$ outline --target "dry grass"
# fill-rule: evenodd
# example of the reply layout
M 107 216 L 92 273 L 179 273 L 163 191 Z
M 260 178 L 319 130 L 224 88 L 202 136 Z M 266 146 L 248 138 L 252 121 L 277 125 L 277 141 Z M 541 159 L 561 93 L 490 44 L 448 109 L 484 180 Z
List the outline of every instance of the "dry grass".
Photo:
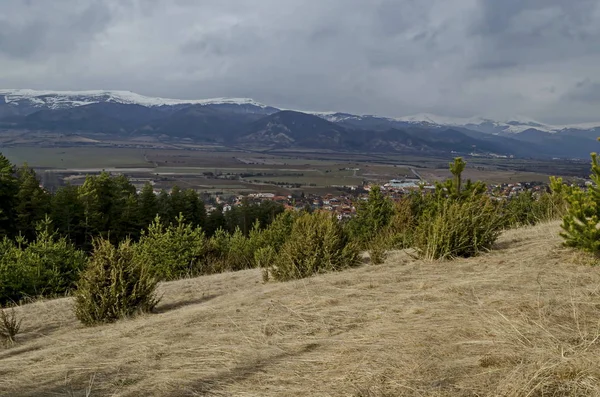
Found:
M 0 351 L 0 395 L 21 396 L 352 396 L 535 396 L 600 395 L 600 350 L 598 322 L 600 318 L 600 270 L 581 263 L 571 251 L 561 248 L 557 223 L 505 232 L 494 251 L 480 257 L 449 262 L 420 262 L 401 252 L 392 253 L 384 265 L 364 267 L 288 283 L 263 283 L 260 269 L 160 284 L 163 298 L 155 314 L 94 328 L 83 328 L 72 315 L 70 298 L 36 302 L 17 309 L 24 321 L 16 346 Z

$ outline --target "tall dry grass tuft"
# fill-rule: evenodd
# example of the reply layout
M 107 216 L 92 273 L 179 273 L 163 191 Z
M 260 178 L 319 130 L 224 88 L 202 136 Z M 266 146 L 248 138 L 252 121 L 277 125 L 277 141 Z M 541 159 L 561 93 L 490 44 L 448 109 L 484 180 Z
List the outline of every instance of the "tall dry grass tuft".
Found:
M 3 339 L 6 344 L 14 344 L 16 341 L 15 337 L 19 333 L 22 321 L 22 319 L 19 319 L 13 307 L 10 307 L 10 312 L 8 308 L 4 309 L 0 309 L 0 338 Z
M 540 301 L 537 307 L 517 318 L 509 318 L 500 313 L 490 331 L 502 342 L 495 349 L 480 360 L 480 365 L 492 370 L 496 367 L 508 367 L 507 375 L 499 381 L 494 395 L 543 397 L 548 396 L 600 396 L 600 312 L 598 305 L 600 294 L 586 302 L 581 299 L 572 298 L 570 302 L 562 302 L 554 299 L 544 302 Z

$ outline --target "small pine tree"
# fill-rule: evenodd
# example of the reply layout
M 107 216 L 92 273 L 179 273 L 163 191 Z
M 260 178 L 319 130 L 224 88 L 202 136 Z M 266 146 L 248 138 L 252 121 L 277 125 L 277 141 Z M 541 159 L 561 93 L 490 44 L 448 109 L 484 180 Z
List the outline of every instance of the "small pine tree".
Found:
M 17 195 L 19 190 L 19 186 L 14 165 L 4 156 L 0 152 L 0 239 L 4 236 L 13 237 L 16 232 L 16 224 L 17 216 L 16 212 L 17 200 Z
M 394 213 L 393 205 L 390 199 L 385 196 L 379 186 L 373 186 L 369 192 L 368 200 L 359 202 L 356 215 L 348 224 L 347 229 L 352 238 L 357 241 L 363 246 L 367 245 L 374 239 L 389 225 Z
M 268 269 L 268 274 L 265 279 L 271 276 L 275 279 L 281 281 L 304 278 L 319 273 L 339 270 L 356 265 L 359 260 L 358 256 L 359 252 L 355 244 L 351 243 L 339 222 L 329 214 L 320 212 L 310 214 L 306 213 L 299 216 L 295 221 L 289 238 L 283 245 Z
M 146 183 L 140 192 L 138 201 L 139 205 L 139 221 L 143 229 L 149 226 L 157 215 L 158 213 L 158 201 L 154 191 L 153 187 L 150 183 Z
M 185 222 L 184 217 L 180 213 L 175 222 L 166 227 L 161 223 L 161 218 L 157 216 L 152 224 L 143 232 L 139 242 L 135 247 L 135 254 L 136 260 L 145 264 L 158 280 L 171 280 L 198 275 L 206 272 L 207 240 L 202 230 L 198 227 L 194 227 L 190 224 Z
M 134 260 L 134 247 L 130 240 L 126 240 L 117 247 L 113 246 L 107 239 L 102 239 L 94 241 L 94 249 L 87 268 L 81 276 L 75 296 L 75 313 L 78 319 L 85 325 L 92 325 L 113 322 L 125 317 L 144 312 L 150 312 L 158 302 L 155 291 L 157 282 L 145 264 Z
M 456 157 L 452 163 L 449 163 L 449 169 L 453 176 L 453 178 L 447 180 L 443 183 L 436 183 L 436 194 L 437 198 L 450 198 L 456 200 L 468 199 L 477 196 L 482 196 L 486 190 L 486 185 L 481 181 L 473 182 L 469 179 L 467 179 L 463 186 L 462 174 L 466 167 L 466 162 L 460 157 Z
M 552 189 L 562 194 L 568 205 L 567 211 L 563 218 L 562 227 L 563 231 L 561 235 L 565 240 L 565 245 L 571 247 L 578 248 L 596 255 L 600 257 L 600 230 L 599 226 L 600 216 L 600 165 L 598 157 L 596 153 L 592 153 L 591 156 L 591 177 L 592 183 L 587 192 L 576 186 L 567 186 L 562 183 L 562 179 L 558 178 L 552 180 Z
M 457 257 L 468 257 L 476 255 L 480 252 L 490 249 L 500 234 L 504 225 L 498 205 L 486 197 L 475 197 L 468 200 L 458 200 L 444 199 L 437 208 L 432 208 L 423 213 L 419 223 L 416 228 L 413 243 L 420 256 L 429 260 L 438 259 L 449 259 Z
M 25 165 L 18 169 L 19 190 L 17 194 L 17 204 L 16 208 L 17 218 L 17 227 L 20 233 L 28 239 L 33 239 L 35 235 L 37 223 L 43 220 L 46 214 L 50 212 L 51 195 L 40 186 L 40 182 L 34 170 Z
M 83 246 L 85 239 L 85 231 L 83 227 L 84 212 L 84 208 L 79 196 L 78 190 L 77 186 L 67 185 L 57 190 L 51 199 L 51 217 L 53 222 L 59 233 L 67 237 L 78 246 Z
M 29 242 L 22 236 L 17 237 L 14 241 L 6 239 L 0 241 L 0 305 L 7 302 L 20 300 L 28 296 L 63 296 L 73 289 L 81 271 L 86 265 L 86 256 L 64 237 L 59 237 L 54 231 L 50 220 L 47 216 L 46 219 L 38 224 L 36 240 Z
M 460 157 L 454 158 L 454 162 L 449 164 L 450 170 L 454 178 L 453 183 L 453 189 L 454 189 L 453 193 L 459 197 L 461 193 L 462 177 L 462 173 L 466 166 L 466 162 Z

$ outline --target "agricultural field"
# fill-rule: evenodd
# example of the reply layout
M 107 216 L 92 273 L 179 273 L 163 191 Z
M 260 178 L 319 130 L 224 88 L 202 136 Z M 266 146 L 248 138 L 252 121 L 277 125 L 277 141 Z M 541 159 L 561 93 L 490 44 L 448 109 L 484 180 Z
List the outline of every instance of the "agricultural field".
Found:
M 26 163 L 31 167 L 36 168 L 64 169 L 77 168 L 106 168 L 117 167 L 121 168 L 130 167 L 148 167 L 150 164 L 144 158 L 144 151 L 139 149 L 119 148 L 87 147 L 45 148 L 46 147 L 11 147 L 7 148 L 0 148 L 0 152 L 4 154 L 12 163 L 19 165 Z
M 289 194 L 295 191 L 334 192 L 337 186 L 360 186 L 366 183 L 385 183 L 389 180 L 417 174 L 429 182 L 442 180 L 450 176 L 448 165 L 451 158 L 446 158 L 391 154 L 334 153 L 324 152 L 236 150 L 217 146 L 180 145 L 176 147 L 161 148 L 129 147 L 99 147 L 89 146 L 67 147 L 12 146 L 0 149 L 13 163 L 19 165 L 26 163 L 38 171 L 44 184 L 55 186 L 65 183 L 81 184 L 87 174 L 99 173 L 103 170 L 125 174 L 138 185 L 151 181 L 157 189 L 170 188 L 175 185 L 208 193 L 224 192 L 233 194 L 256 192 L 270 192 L 280 194 Z M 468 164 L 464 177 L 491 183 L 546 182 L 550 175 L 586 178 L 589 168 L 588 162 L 515 159 L 465 158 Z

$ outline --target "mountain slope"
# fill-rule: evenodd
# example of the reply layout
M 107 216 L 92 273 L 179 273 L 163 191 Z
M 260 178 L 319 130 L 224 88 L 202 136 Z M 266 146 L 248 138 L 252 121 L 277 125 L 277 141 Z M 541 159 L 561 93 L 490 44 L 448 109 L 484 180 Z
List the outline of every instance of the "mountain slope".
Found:
M 296 283 L 263 282 L 259 269 L 209 276 L 159 284 L 162 297 L 155 313 L 89 329 L 81 326 L 73 315 L 71 298 L 42 300 L 16 308 L 23 321 L 16 345 L 0 351 L 0 395 L 23 396 L 79 395 L 112 396 L 307 396 L 307 391 L 316 396 L 518 396 L 542 394 L 592 396 L 600 394 L 599 345 L 596 339 L 599 274 L 595 267 L 577 264 L 573 253 L 560 247 L 559 224 L 553 223 L 505 232 L 496 249 L 477 258 L 432 263 L 416 261 L 403 252 L 392 253 L 385 264 L 312 277 Z
M 292 111 L 282 111 L 263 118 L 251 124 L 247 129 L 243 137 L 239 138 L 239 143 L 250 143 L 271 144 L 279 146 L 285 146 L 298 145 L 304 147 L 327 148 L 344 148 L 344 140 L 348 135 L 348 131 L 340 126 L 313 115 Z
M 172 138 L 189 138 L 202 141 L 223 142 L 227 140 L 234 139 L 244 131 L 246 125 L 261 118 L 261 114 L 246 112 L 230 112 L 223 108 L 219 107 L 200 105 L 192 105 L 181 109 L 171 114 L 165 118 L 149 124 L 137 132 L 149 133 L 168 136 Z
M 282 111 L 247 98 L 223 98 L 196 100 L 184 100 L 147 97 L 126 91 L 45 91 L 0 89 L 0 133 L 6 129 L 12 134 L 24 131 L 67 133 L 99 132 L 125 139 L 140 135 L 155 135 L 152 139 L 170 142 L 185 138 L 201 142 L 234 143 L 246 146 L 328 149 L 333 150 L 438 153 L 456 152 L 463 154 L 473 151 L 482 154 L 509 154 L 521 157 L 571 157 L 586 158 L 596 146 L 595 139 L 600 133 L 600 122 L 568 126 L 553 126 L 523 117 L 515 117 L 500 121 L 484 118 L 450 118 L 427 114 L 396 118 L 328 112 L 303 113 L 291 110 Z
M 26 116 L 13 116 L 4 120 L 22 128 L 37 130 L 44 130 L 66 132 L 80 132 L 127 133 L 150 121 L 166 117 L 167 113 L 160 110 L 137 105 L 113 103 L 96 103 L 77 107 L 52 110 L 41 110 Z

